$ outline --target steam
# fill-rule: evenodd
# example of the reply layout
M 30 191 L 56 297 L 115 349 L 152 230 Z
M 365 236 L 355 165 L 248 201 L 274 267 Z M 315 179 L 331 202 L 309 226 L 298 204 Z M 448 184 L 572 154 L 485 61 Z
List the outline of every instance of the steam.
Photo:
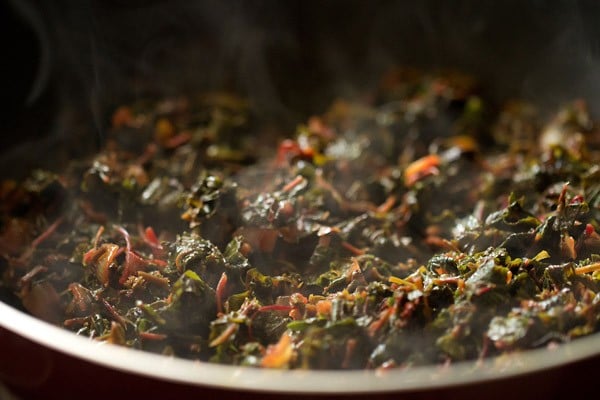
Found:
M 27 22 L 29 26 L 34 32 L 39 43 L 39 60 L 35 74 L 35 78 L 27 96 L 26 104 L 31 105 L 40 97 L 48 82 L 49 78 L 51 61 L 50 46 L 46 33 L 47 29 L 45 21 L 36 8 L 30 3 L 26 1 L 20 1 L 10 0 L 9 3 L 20 16 Z
M 508 97 L 523 97 L 550 108 L 576 97 L 586 98 L 591 104 L 593 111 L 600 112 L 597 93 L 600 82 L 598 63 L 600 53 L 598 25 L 593 22 L 600 13 L 600 4 L 586 1 L 559 1 L 549 4 L 542 2 L 503 2 L 477 1 L 443 2 L 424 1 L 414 6 L 393 2 L 382 4 L 375 21 L 371 44 L 372 53 L 370 57 L 382 69 L 386 64 L 402 62 L 430 68 L 456 68 L 477 76 L 495 99 L 502 100 Z
M 61 121 L 58 136 L 66 138 L 82 130 L 65 125 L 92 125 L 100 140 L 108 116 L 116 106 L 136 99 L 197 93 L 208 90 L 231 90 L 249 97 L 266 118 L 283 121 L 292 126 L 323 110 L 337 97 L 357 97 L 377 84 L 379 78 L 390 66 L 407 64 L 428 69 L 452 67 L 478 76 L 492 96 L 500 101 L 512 96 L 529 98 L 551 107 L 578 96 L 588 100 L 592 114 L 600 114 L 600 80 L 598 76 L 600 51 L 599 3 L 590 1 L 523 2 L 515 1 L 501 2 L 466 0 L 451 3 L 428 0 L 417 2 L 393 1 L 281 1 L 263 0 L 248 2 L 230 0 L 194 2 L 181 0 L 165 1 L 140 1 L 59 0 L 51 2 L 28 2 L 47 28 L 43 40 L 52 50 L 41 58 L 54 62 L 48 80 L 57 87 L 61 110 L 70 109 L 71 116 Z M 32 94 L 34 99 L 47 78 L 41 73 Z
M 61 42 L 71 42 L 65 47 L 74 61 L 85 62 L 86 52 L 97 54 L 88 60 L 87 85 L 104 86 L 104 98 L 99 103 L 114 103 L 119 96 L 142 95 L 147 92 L 170 94 L 183 90 L 231 88 L 244 92 L 261 106 L 275 113 L 298 107 L 305 110 L 311 108 L 294 99 L 295 91 L 314 100 L 320 96 L 331 98 L 334 94 L 355 95 L 367 84 L 372 84 L 387 66 L 406 63 L 427 67 L 453 67 L 476 73 L 500 95 L 523 93 L 529 96 L 545 88 L 570 95 L 577 88 L 588 94 L 594 92 L 578 78 L 595 74 L 593 59 L 598 57 L 597 29 L 591 16 L 600 14 L 600 7 L 590 2 L 557 1 L 550 6 L 540 2 L 484 2 L 467 0 L 456 3 L 426 1 L 413 3 L 388 1 L 363 2 L 257 1 L 251 3 L 232 1 L 189 2 L 179 1 L 127 2 L 74 1 L 64 0 L 62 5 L 56 6 L 54 14 L 68 32 Z M 94 44 L 94 49 L 82 41 L 82 37 Z

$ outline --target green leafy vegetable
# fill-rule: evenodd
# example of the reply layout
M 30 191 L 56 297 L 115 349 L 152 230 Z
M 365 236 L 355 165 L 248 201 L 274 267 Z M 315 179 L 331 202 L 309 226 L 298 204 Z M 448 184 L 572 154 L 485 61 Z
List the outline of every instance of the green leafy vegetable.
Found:
M 299 125 L 294 136 L 261 122 L 248 102 L 228 94 L 207 94 L 197 98 L 139 102 L 116 109 L 104 149 L 75 161 L 65 171 L 34 171 L 24 182 L 4 181 L 0 186 L 0 293 L 2 300 L 83 336 L 151 352 L 197 360 L 256 367 L 330 369 L 397 368 L 478 359 L 570 341 L 600 331 L 600 164 L 599 132 L 581 101 L 566 105 L 545 125 L 531 104 L 513 101 L 499 110 L 486 101 L 471 78 L 458 75 L 429 75 L 397 70 L 362 104 L 339 99 L 328 111 Z

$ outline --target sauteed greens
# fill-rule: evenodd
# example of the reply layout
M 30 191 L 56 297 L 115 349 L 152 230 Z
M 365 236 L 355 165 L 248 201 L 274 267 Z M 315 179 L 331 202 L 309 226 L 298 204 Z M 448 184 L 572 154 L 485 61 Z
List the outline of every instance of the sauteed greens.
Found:
M 325 114 L 311 118 L 292 134 L 282 134 L 260 119 L 249 104 L 234 95 L 221 93 L 125 105 L 115 109 L 103 148 L 95 156 L 74 160 L 65 171 L 35 171 L 23 182 L 5 180 L 1 186 L 0 266 L 2 299 L 36 316 L 89 338 L 162 354 L 221 363 L 276 368 L 347 369 L 404 367 L 476 359 L 567 342 L 600 330 L 600 134 L 582 101 L 574 101 L 548 117 L 528 103 L 515 101 L 498 108 L 480 96 L 474 80 L 458 74 L 429 75 L 401 68 L 386 75 L 377 91 L 362 103 L 337 100 Z

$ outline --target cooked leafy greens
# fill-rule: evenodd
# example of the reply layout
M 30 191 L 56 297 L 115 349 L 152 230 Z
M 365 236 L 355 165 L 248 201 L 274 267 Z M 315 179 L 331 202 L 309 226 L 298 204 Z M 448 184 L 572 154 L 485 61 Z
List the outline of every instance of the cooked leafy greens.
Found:
M 474 81 L 458 74 L 428 75 L 400 68 L 389 73 L 368 104 L 337 100 L 327 112 L 299 126 L 294 135 L 277 134 L 256 118 L 250 105 L 233 95 L 215 94 L 125 105 L 115 110 L 105 146 L 95 156 L 75 160 L 65 171 L 35 171 L 23 182 L 4 180 L 0 188 L 0 267 L 2 299 L 40 318 L 84 336 L 137 349 L 196 360 L 270 368 L 350 369 L 403 367 L 477 359 L 569 341 L 600 331 L 600 134 L 581 100 L 567 105 L 542 125 L 543 115 L 531 104 L 512 102 L 497 111 L 479 95 Z

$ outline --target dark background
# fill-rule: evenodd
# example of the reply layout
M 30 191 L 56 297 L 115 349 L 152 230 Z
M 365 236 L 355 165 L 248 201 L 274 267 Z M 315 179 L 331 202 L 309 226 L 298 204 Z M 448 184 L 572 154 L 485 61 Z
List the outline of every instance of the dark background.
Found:
M 572 98 L 585 98 L 596 116 L 600 113 L 600 23 L 600 2 L 594 1 L 321 1 L 299 0 L 279 1 L 253 0 L 169 1 L 63 0 L 47 1 L 11 0 L 0 5 L 5 72 L 2 79 L 3 97 L 9 100 L 0 113 L 3 130 L 0 141 L 2 171 L 14 163 L 37 164 L 75 143 L 94 147 L 100 144 L 107 117 L 117 104 L 150 95 L 167 95 L 211 89 L 232 89 L 247 95 L 264 115 L 291 127 L 311 114 L 322 112 L 335 96 L 358 96 L 377 83 L 381 73 L 393 65 L 406 64 L 429 69 L 453 67 L 479 77 L 492 98 L 523 97 L 533 99 L 549 110 Z

